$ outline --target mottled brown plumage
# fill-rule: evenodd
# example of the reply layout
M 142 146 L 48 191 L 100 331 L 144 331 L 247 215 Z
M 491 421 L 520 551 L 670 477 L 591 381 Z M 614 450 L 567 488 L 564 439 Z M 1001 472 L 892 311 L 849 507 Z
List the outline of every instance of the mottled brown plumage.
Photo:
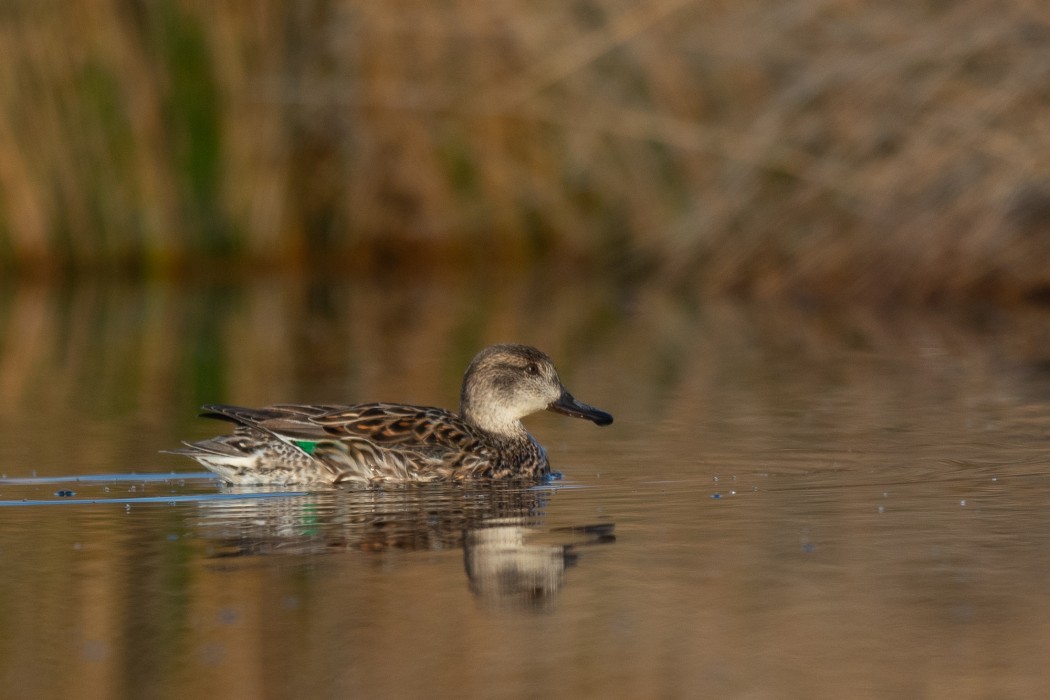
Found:
M 486 478 L 497 479 L 537 477 L 550 472 L 546 453 L 520 422 L 524 416 L 545 409 L 607 425 L 614 419 L 609 414 L 576 401 L 562 385 L 550 358 L 535 348 L 521 345 L 494 345 L 476 355 L 464 375 L 459 414 L 439 408 L 387 403 L 373 403 L 343 406 L 282 404 L 257 409 L 223 405 L 205 405 L 203 416 L 230 421 L 238 426 L 234 433 L 195 443 L 173 452 L 188 455 L 229 482 L 242 485 L 413 482 Z

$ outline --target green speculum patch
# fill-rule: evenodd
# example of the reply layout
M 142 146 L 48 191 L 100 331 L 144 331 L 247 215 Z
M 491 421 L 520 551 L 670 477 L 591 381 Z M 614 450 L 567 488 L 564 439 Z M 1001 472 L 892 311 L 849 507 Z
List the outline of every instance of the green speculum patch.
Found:
M 314 441 L 300 441 L 296 440 L 298 441 L 293 441 L 295 445 L 301 449 L 306 453 L 312 455 L 317 446 L 318 443 Z

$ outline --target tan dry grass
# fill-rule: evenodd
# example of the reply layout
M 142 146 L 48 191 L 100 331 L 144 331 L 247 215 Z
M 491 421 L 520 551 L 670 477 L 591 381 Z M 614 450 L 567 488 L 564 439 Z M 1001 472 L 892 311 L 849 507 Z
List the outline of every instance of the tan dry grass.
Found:
M 865 3 L 842 0 L 716 2 L 679 0 L 562 2 L 251 3 L 163 2 L 132 9 L 127 3 L 77 1 L 63 5 L 23 4 L 0 14 L 0 39 L 7 58 L 0 69 L 0 223 L 5 257 L 23 266 L 128 263 L 161 270 L 236 255 L 258 265 L 329 263 L 362 267 L 381 261 L 525 262 L 554 256 L 660 270 L 681 285 L 764 296 L 788 293 L 845 298 L 1033 297 L 1050 290 L 1050 8 L 1033 0 Z

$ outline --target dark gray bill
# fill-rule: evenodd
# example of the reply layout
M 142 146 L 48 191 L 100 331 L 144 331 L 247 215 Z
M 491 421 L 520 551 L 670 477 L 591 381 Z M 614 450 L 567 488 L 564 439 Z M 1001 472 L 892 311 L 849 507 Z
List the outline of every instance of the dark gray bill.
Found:
M 573 417 L 587 419 L 600 426 L 606 426 L 614 421 L 612 415 L 578 401 L 563 387 L 559 399 L 548 405 L 547 410 Z

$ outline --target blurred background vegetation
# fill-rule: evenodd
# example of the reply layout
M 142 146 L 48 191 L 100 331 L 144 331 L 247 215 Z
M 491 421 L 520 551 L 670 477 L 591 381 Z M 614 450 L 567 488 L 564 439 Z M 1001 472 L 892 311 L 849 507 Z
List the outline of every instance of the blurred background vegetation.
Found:
M 876 4 L 842 0 L 647 0 L 503 0 L 499 2 L 322 0 L 234 3 L 182 0 L 9 1 L 0 5 L 0 259 L 7 275 L 64 276 L 74 271 L 166 276 L 276 269 L 352 271 L 550 264 L 616 271 L 701 291 L 827 299 L 930 300 L 984 298 L 1046 301 L 1050 295 L 1050 5 L 1039 0 L 893 0 Z

